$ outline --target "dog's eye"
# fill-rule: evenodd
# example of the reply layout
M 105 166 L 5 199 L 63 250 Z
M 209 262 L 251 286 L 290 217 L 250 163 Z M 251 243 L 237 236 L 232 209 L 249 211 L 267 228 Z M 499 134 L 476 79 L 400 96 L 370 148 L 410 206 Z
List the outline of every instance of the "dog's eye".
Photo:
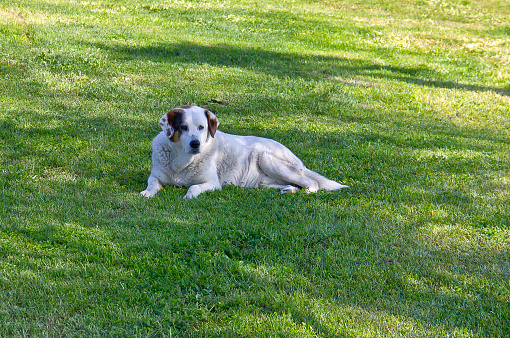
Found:
M 180 127 L 181 131 L 188 131 L 188 126 L 187 126 L 184 125 Z
M 204 129 L 204 126 L 200 126 L 199 125 L 198 130 L 200 130 L 200 131 Z

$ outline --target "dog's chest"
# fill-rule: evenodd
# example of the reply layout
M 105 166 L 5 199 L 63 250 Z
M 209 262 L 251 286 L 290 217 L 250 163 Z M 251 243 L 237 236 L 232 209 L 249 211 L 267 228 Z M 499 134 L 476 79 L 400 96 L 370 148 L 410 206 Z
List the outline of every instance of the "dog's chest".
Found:
M 156 154 L 158 171 L 165 176 L 160 178 L 164 184 L 179 186 L 188 186 L 195 183 L 203 171 L 201 167 L 203 164 L 203 159 L 198 156 L 192 156 L 179 151 L 175 151 L 175 149 L 163 146 L 164 147 L 159 148 Z
M 176 186 L 187 186 L 191 185 L 194 180 L 194 175 L 193 175 L 188 171 L 172 172 L 174 171 L 167 171 L 166 174 L 166 182 L 163 183 Z

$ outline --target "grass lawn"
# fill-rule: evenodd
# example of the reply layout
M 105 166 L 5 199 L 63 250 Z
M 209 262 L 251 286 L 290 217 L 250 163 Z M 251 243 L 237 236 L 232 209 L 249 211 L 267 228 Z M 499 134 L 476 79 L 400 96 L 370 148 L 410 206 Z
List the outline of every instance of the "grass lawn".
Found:
M 131 337 L 498 337 L 510 335 L 510 2 L 503 0 L 316 0 L 203 0 L 2 0 L 0 8 L 0 337 L 104 336 Z M 159 116 L 176 106 L 194 102 L 217 114 L 224 132 L 269 137 L 286 145 L 311 169 L 351 187 L 349 191 L 279 195 L 275 190 L 229 188 L 204 194 L 195 200 L 183 200 L 186 188 L 167 187 L 150 200 L 138 196 L 145 187 L 151 164 L 151 140 L 159 131 Z

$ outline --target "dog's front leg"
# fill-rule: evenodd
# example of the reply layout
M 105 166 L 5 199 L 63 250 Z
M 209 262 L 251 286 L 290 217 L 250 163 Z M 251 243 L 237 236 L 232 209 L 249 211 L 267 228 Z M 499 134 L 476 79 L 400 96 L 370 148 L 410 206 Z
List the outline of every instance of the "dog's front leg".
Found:
M 217 189 L 221 189 L 221 186 L 218 186 L 212 183 L 201 183 L 203 184 L 198 184 L 190 186 L 187 192 L 187 193 L 184 197 L 184 199 L 191 199 L 195 198 L 200 194 L 206 191 L 214 190 Z
M 158 179 L 151 175 L 148 180 L 148 184 L 147 189 L 139 193 L 143 196 L 149 198 L 150 198 L 156 195 L 156 194 L 163 186 Z

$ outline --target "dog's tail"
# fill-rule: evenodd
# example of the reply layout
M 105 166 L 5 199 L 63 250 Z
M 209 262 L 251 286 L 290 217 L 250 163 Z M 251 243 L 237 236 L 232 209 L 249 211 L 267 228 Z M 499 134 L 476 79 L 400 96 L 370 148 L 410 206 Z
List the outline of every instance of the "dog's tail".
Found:
M 321 175 L 317 173 L 306 168 L 305 171 L 305 175 L 310 178 L 318 182 L 319 186 L 319 190 L 339 190 L 345 188 L 349 188 L 349 186 L 340 184 Z

